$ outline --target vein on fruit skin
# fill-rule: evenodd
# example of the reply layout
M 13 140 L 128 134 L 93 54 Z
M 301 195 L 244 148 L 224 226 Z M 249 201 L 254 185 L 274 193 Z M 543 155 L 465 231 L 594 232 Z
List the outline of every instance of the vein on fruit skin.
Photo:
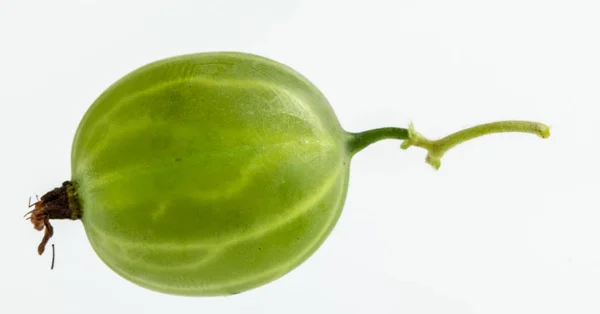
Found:
M 248 233 L 238 235 L 233 239 L 226 241 L 219 241 L 204 243 L 188 243 L 184 245 L 176 242 L 152 243 L 145 243 L 142 245 L 155 249 L 159 248 L 166 251 L 170 250 L 193 249 L 202 249 L 218 247 L 225 245 L 233 245 L 255 238 L 257 238 L 278 228 L 287 223 L 293 221 L 312 208 L 324 197 L 335 184 L 340 175 L 345 172 L 339 164 L 324 181 L 322 185 L 316 193 L 308 195 L 309 197 L 294 205 L 292 209 L 287 211 L 285 216 L 272 222 L 261 225 L 263 227 L 251 229 Z M 121 245 L 136 247 L 140 245 L 139 242 L 126 239 L 127 238 L 118 237 L 98 228 L 92 222 L 85 225 L 95 232 Z
M 246 188 L 251 182 L 254 175 L 262 169 L 263 161 L 270 158 L 270 152 L 275 151 L 280 151 L 290 147 L 294 148 L 298 146 L 298 140 L 295 139 L 286 141 L 281 143 L 266 145 L 268 148 L 257 154 L 252 158 L 242 167 L 240 167 L 238 180 L 228 182 L 227 187 L 219 186 L 210 191 L 202 190 L 195 190 L 187 195 L 199 200 L 209 200 L 226 199 L 234 197 Z M 148 167 L 146 163 L 132 164 L 132 166 L 115 170 L 101 176 L 95 177 L 86 184 L 86 191 L 92 192 L 105 186 L 119 179 L 124 177 L 169 171 L 169 169 L 160 169 Z M 321 149 L 309 151 L 306 155 L 322 155 L 325 148 L 329 148 L 334 144 L 319 140 L 305 140 L 302 145 L 305 149 L 316 148 Z M 220 154 L 212 153 L 202 153 L 202 158 L 197 158 L 193 155 L 188 156 L 187 159 L 198 161 L 186 163 L 186 166 L 193 167 L 194 163 L 204 163 L 209 158 L 227 157 L 228 155 L 240 153 L 241 148 L 235 152 L 227 151 Z M 78 170 L 79 173 L 85 173 L 89 169 L 83 168 Z
M 119 99 L 116 103 L 112 104 L 112 108 L 105 113 L 102 117 L 91 123 L 91 128 L 83 132 L 93 134 L 98 127 L 105 125 L 111 118 L 123 108 L 125 103 L 129 103 L 139 97 L 182 84 L 197 83 L 207 85 L 220 86 L 244 89 L 271 90 L 275 90 L 277 95 L 286 95 L 288 100 L 293 102 L 300 110 L 288 113 L 302 116 L 304 114 L 308 115 L 304 119 L 312 121 L 312 123 L 319 132 L 324 132 L 323 122 L 315 114 L 310 106 L 303 99 L 298 99 L 298 95 L 272 82 L 259 80 L 237 79 L 224 79 L 215 80 L 202 75 L 196 75 L 188 77 L 184 77 L 174 80 L 161 82 L 135 92 Z
M 339 217 L 339 213 L 330 215 L 328 220 L 324 225 L 325 227 L 314 238 L 313 244 L 308 246 L 297 254 L 294 258 L 288 260 L 288 262 L 277 267 L 267 268 L 263 272 L 244 277 L 221 282 L 216 284 L 204 285 L 190 285 L 186 286 L 181 284 L 166 287 L 158 284 L 151 280 L 130 276 L 128 272 L 122 270 L 114 265 L 110 265 L 112 269 L 123 276 L 135 282 L 160 291 L 165 291 L 165 289 L 171 292 L 176 292 L 190 295 L 194 295 L 209 290 L 216 295 L 220 293 L 229 293 L 232 287 L 242 287 L 253 282 L 258 282 L 268 280 L 271 278 L 283 275 L 287 271 L 294 265 L 296 265 L 306 258 L 324 238 L 327 232 L 331 230 L 330 226 Z M 339 185 L 338 197 L 333 208 L 339 208 L 345 197 L 345 185 L 347 177 Z M 200 261 L 196 268 L 205 265 L 211 261 L 215 260 L 219 256 L 210 254 L 208 259 Z M 123 244 L 117 238 L 118 244 Z M 163 269 L 156 269 L 162 272 Z M 136 268 L 140 265 L 134 265 Z M 175 269 L 170 266 L 169 269 Z
M 94 143 L 94 147 L 88 151 L 85 155 L 80 157 L 74 164 L 74 172 L 77 173 L 87 171 L 89 166 L 94 163 L 94 159 L 97 159 L 100 154 L 110 149 L 110 145 L 115 143 L 115 136 L 122 141 L 129 139 L 130 136 L 136 136 L 144 131 L 163 132 L 169 132 L 172 136 L 181 134 L 182 139 L 192 136 L 200 138 L 204 135 L 200 131 L 197 126 L 184 124 L 158 123 L 149 119 L 144 119 L 140 120 L 135 120 L 135 123 L 129 123 L 124 126 L 119 126 L 119 130 L 118 134 L 107 134 L 99 141 Z M 290 133 L 289 136 L 286 134 L 276 133 L 275 137 L 288 137 L 282 142 L 275 141 L 275 145 L 301 140 L 320 143 L 324 146 L 335 145 L 333 138 L 320 134 L 300 134 Z M 238 154 L 240 150 L 251 150 L 259 145 L 252 143 L 244 145 L 240 145 L 233 147 L 226 147 L 228 152 L 219 152 L 203 151 L 201 155 L 209 155 L 217 157 L 221 155 L 225 155 Z M 226 129 L 219 132 L 221 137 L 238 139 L 248 135 L 249 131 L 255 131 L 257 130 L 238 129 Z M 265 140 L 262 135 L 263 143 L 268 142 L 272 139 Z

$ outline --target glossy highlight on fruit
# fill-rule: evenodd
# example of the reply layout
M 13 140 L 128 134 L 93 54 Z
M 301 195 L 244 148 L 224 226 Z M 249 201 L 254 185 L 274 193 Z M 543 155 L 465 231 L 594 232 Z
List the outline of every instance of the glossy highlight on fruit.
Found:
M 403 147 L 416 146 L 429 150 L 427 161 L 437 169 L 443 153 L 454 145 L 474 137 L 497 132 L 526 132 L 548 137 L 550 131 L 545 125 L 524 121 L 506 121 L 477 126 L 438 141 L 428 141 L 413 129 L 385 128 L 358 133 L 345 132 L 325 96 L 303 76 L 287 66 L 261 56 L 236 52 L 207 52 L 167 58 L 138 68 L 113 84 L 93 103 L 81 121 L 73 141 L 71 179 L 46 195 L 35 205 L 31 218 L 37 231 L 46 228 L 47 233 L 40 248 L 40 255 L 52 231 L 49 219 L 80 219 L 93 249 L 109 268 L 135 284 L 155 291 L 177 295 L 206 296 L 235 294 L 264 285 L 288 273 L 312 255 L 328 237 L 340 217 L 347 193 L 351 157 L 366 146 L 383 139 L 404 139 Z

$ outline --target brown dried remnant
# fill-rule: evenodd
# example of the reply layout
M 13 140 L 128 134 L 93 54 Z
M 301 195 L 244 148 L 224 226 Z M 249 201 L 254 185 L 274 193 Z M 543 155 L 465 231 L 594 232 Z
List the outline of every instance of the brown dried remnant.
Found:
M 53 228 L 49 221 L 52 219 L 67 219 L 76 220 L 81 218 L 81 212 L 79 202 L 77 198 L 74 186 L 70 181 L 65 181 L 60 188 L 56 188 L 42 196 L 41 199 L 34 203 L 28 206 L 35 208 L 25 215 L 31 215 L 26 219 L 30 219 L 35 229 L 40 231 L 45 229 L 44 237 L 38 247 L 38 254 L 43 254 L 48 241 L 53 235 Z

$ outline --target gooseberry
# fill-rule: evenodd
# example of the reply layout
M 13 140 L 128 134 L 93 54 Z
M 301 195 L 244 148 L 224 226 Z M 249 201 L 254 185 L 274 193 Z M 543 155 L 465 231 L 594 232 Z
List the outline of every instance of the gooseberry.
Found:
M 371 144 L 384 139 L 403 139 L 402 149 L 415 146 L 428 150 L 427 162 L 437 169 L 444 153 L 454 145 L 482 135 L 500 132 L 524 132 L 549 137 L 549 128 L 544 124 L 527 121 L 502 121 L 474 126 L 436 141 L 428 140 L 415 131 L 412 125 L 407 129 L 391 127 L 353 133 L 344 130 L 324 95 L 303 76 L 285 65 L 258 55 L 235 52 L 207 52 L 167 58 L 141 67 L 123 77 L 101 94 L 84 115 L 76 132 L 72 147 L 71 178 L 36 202 L 30 217 L 35 229 L 47 232 L 37 250 L 41 255 L 52 232 L 51 219 L 81 220 L 91 245 L 101 260 L 119 275 L 140 286 L 163 293 L 193 296 L 229 295 L 259 287 L 285 275 L 309 258 L 324 242 L 338 221 L 346 198 L 351 157 Z

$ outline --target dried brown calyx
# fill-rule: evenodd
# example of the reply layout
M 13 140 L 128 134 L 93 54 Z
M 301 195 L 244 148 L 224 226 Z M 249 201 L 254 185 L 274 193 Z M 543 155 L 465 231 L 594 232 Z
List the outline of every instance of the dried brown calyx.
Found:
M 34 203 L 28 206 L 35 208 L 26 214 L 36 230 L 41 231 L 45 229 L 44 237 L 38 247 L 38 254 L 42 255 L 49 240 L 53 235 L 53 228 L 49 221 L 52 219 L 66 219 L 77 220 L 81 218 L 81 210 L 80 205 L 74 185 L 69 181 L 65 181 L 61 187 L 56 188 L 42 196 L 41 199 Z

